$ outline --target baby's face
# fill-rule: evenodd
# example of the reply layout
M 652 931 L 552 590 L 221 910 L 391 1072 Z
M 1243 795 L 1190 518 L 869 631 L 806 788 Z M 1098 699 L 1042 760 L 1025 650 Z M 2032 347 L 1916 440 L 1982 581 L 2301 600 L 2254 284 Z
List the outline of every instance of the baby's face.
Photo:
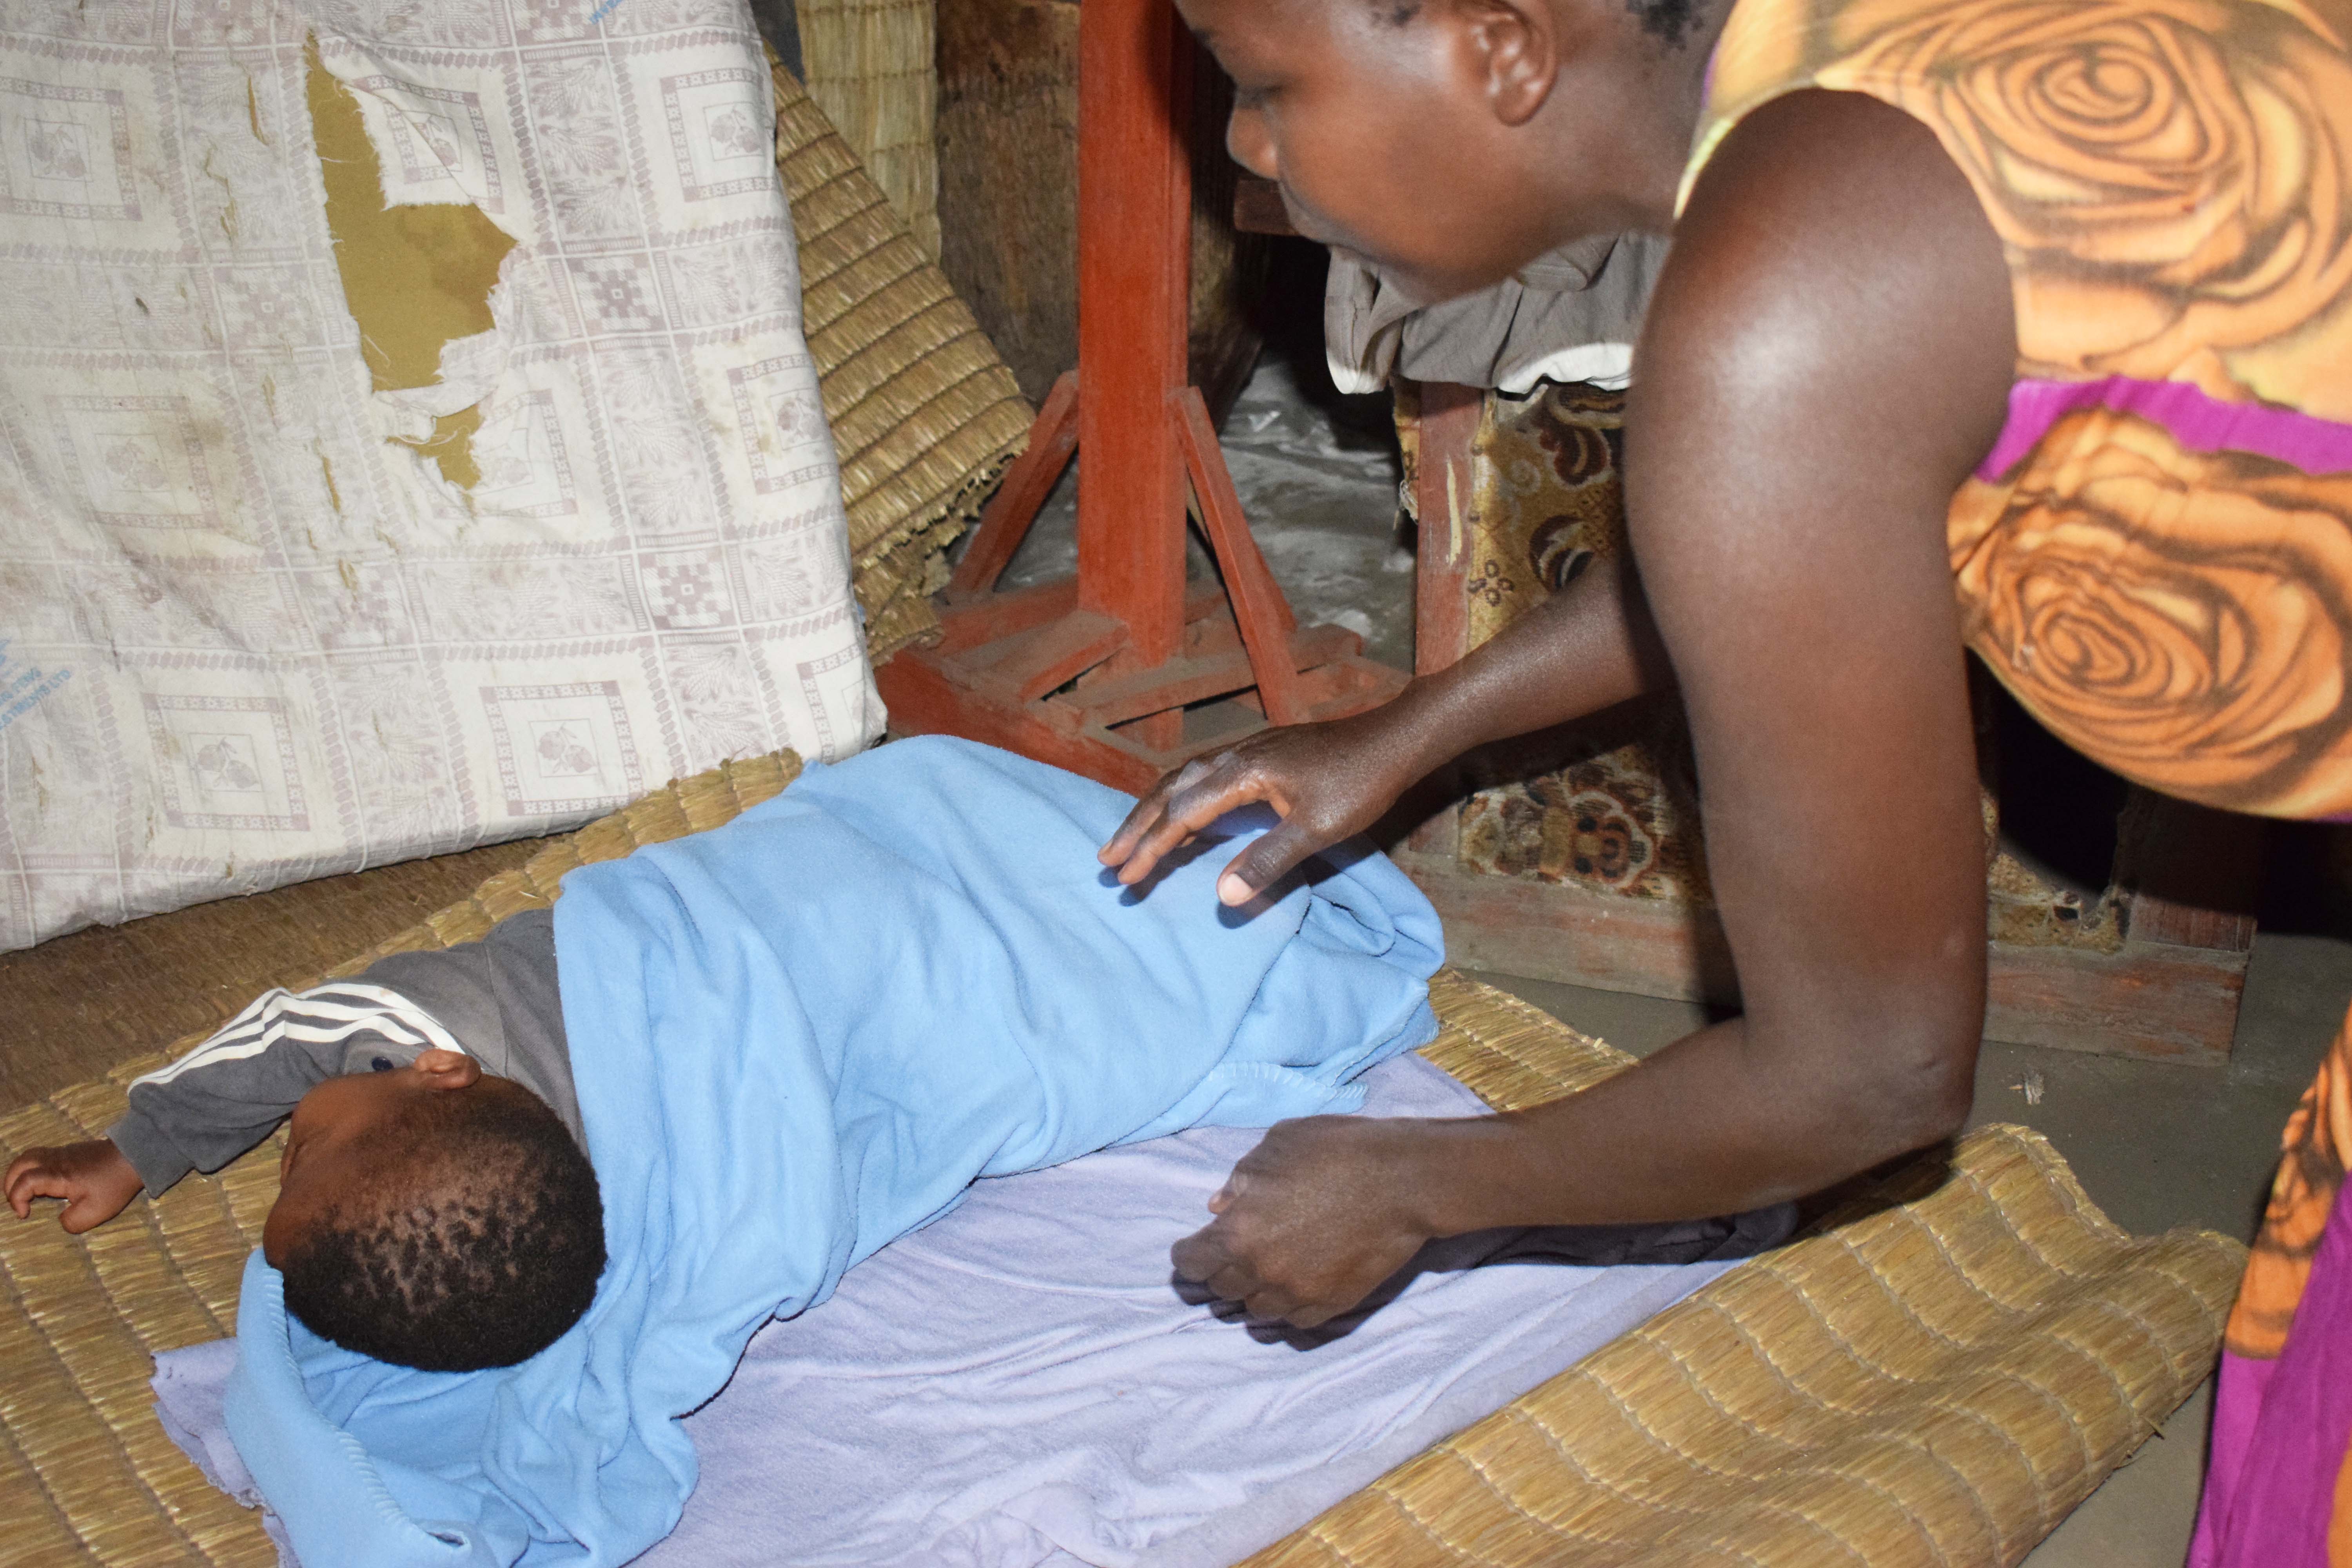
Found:
M 383 1150 L 369 1147 L 371 1131 L 396 1121 L 418 1098 L 442 1093 L 530 1093 L 512 1080 L 482 1075 L 473 1059 L 455 1052 L 430 1050 L 411 1065 L 388 1070 L 332 1078 L 313 1088 L 298 1104 L 289 1120 L 280 1167 L 280 1194 L 264 1226 L 264 1258 L 275 1268 L 309 1226 L 330 1214 L 342 1200 L 383 1181 Z
M 289 1121 L 287 1141 L 280 1165 L 280 1194 L 264 1226 L 264 1257 L 276 1268 L 297 1238 L 358 1184 L 362 1173 L 352 1152 L 369 1131 L 394 1114 L 404 1094 L 421 1092 L 414 1068 L 332 1078 L 314 1088 L 299 1102 Z

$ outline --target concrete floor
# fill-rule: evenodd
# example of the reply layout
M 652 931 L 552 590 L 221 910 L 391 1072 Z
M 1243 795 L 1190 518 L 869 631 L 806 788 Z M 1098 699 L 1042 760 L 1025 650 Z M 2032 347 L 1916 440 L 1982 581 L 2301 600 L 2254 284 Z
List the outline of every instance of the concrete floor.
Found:
M 2144 1235 L 2187 1224 L 2250 1238 L 2270 1180 L 2280 1130 L 2352 998 L 2352 924 L 2320 920 L 2313 931 L 2266 930 L 2256 940 L 2231 1063 L 2225 1068 L 2172 1066 L 1988 1042 L 1980 1058 L 1973 1122 L 2018 1121 L 2043 1132 L 2070 1162 L 2093 1198 L 2125 1228 Z M 1363 633 L 1375 658 L 1411 668 L 1412 557 L 1395 534 L 1396 457 L 1383 432 L 1384 400 L 1339 399 L 1312 363 L 1298 368 L 1270 355 L 1240 399 L 1223 432 L 1229 463 L 1261 546 L 1304 622 L 1336 621 Z M 2031 1568 L 2176 1568 L 2185 1554 L 2201 1474 L 2210 1394 L 2210 1384 L 2027 1561 Z M 1697 1005 L 1499 975 L 1486 976 L 1576 1026 L 1642 1056 L 1706 1020 Z M 1066 482 L 1007 575 L 1015 584 L 1068 572 L 1075 559 L 1073 486 Z M 2029 1104 L 2022 1088 L 2037 1073 L 2042 1096 Z M 1195 574 L 1209 569 L 1196 543 Z

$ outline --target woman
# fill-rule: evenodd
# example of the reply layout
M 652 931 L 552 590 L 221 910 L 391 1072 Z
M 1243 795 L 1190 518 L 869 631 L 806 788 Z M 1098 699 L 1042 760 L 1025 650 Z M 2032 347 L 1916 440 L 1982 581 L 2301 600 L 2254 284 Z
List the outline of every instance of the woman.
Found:
M 1539 253 L 1594 232 L 1671 229 L 1675 244 L 1641 340 L 1624 449 L 1632 566 L 1594 569 L 1467 659 L 1361 718 L 1266 733 L 1163 780 L 1102 852 L 1128 881 L 1234 805 L 1271 801 L 1286 823 L 1234 863 L 1220 895 L 1239 903 L 1318 847 L 1370 825 L 1414 779 L 1475 743 L 1557 723 L 1672 681 L 1688 710 L 1703 787 L 1711 876 L 1747 1007 L 1573 1100 L 1476 1122 L 1306 1121 L 1278 1126 L 1213 1204 L 1216 1221 L 1177 1248 L 1179 1269 L 1259 1312 L 1308 1325 L 1351 1305 L 1428 1237 L 1492 1226 L 1672 1219 L 1741 1210 L 1811 1191 L 1955 1131 L 1968 1110 L 1985 994 L 1982 861 L 1962 650 L 1970 647 L 2052 731 L 2127 778 L 2222 808 L 2305 817 L 2352 814 L 2352 7 L 2335 0 L 1181 0 L 1185 18 L 1237 81 L 1234 156 L 1282 185 L 1296 226 L 1444 297 L 1490 285 Z M 2259 1372 L 2352 1319 L 2295 1305 L 2333 1199 L 2339 1058 L 2306 1110 L 2232 1344 L 2200 1550 L 2210 1562 L 2291 1563 L 2264 1518 L 2321 1551 L 2351 1409 L 2281 1415 Z M 2241 1477 L 2235 1458 L 2285 1422 L 2300 1460 Z

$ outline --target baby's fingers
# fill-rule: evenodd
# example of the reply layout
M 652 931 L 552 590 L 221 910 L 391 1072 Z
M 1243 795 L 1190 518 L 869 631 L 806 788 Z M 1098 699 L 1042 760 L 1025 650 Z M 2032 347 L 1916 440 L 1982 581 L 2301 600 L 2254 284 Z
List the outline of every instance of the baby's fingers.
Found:
M 6 1178 L 6 1195 L 10 1207 L 20 1219 L 28 1217 L 32 1202 L 37 1198 L 72 1199 L 79 1195 L 79 1186 L 70 1177 L 44 1166 L 28 1155 L 10 1165 Z
M 121 1211 L 121 1204 L 110 1202 L 88 1187 L 77 1184 L 77 1189 L 68 1195 L 68 1201 L 59 1215 L 59 1224 L 67 1233 L 78 1235 L 89 1230 L 111 1218 Z

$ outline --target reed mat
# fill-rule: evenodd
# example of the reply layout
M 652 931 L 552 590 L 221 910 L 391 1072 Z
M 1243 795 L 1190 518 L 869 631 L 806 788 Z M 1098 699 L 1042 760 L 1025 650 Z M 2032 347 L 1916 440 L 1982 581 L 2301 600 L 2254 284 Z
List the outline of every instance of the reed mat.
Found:
M 856 153 L 927 255 L 936 258 L 940 252 L 935 120 L 938 78 L 933 0 L 797 0 L 796 16 L 807 90 Z
M 2047 1143 L 2020 1128 L 1973 1133 L 1948 1158 L 1916 1161 L 1779 1252 L 1748 1263 L 1508 1407 L 1448 1439 L 1251 1561 L 1264 1568 L 1481 1564 L 2012 1564 L 2136 1447 L 2210 1371 L 2244 1249 L 2208 1232 L 2133 1241 L 2098 1214 Z M 213 1177 L 194 1177 L 82 1237 L 66 1237 L 45 1205 L 32 1222 L 0 1221 L 0 1568 L 203 1564 L 267 1568 L 276 1557 L 256 1515 L 213 1489 L 160 1429 L 148 1384 L 153 1353 L 231 1334 L 240 1271 L 275 1196 L 281 1133 Z M 328 972 L 346 975 L 385 954 L 473 940 L 507 915 L 551 901 L 566 870 L 723 823 L 789 784 L 800 764 L 786 752 L 685 779 L 534 853 L 457 902 Z M 1499 1108 L 1529 1105 L 1597 1083 L 1631 1059 L 1503 994 L 1447 971 L 1431 987 L 1444 1030 L 1424 1054 Z M 0 1163 L 30 1146 L 98 1136 L 121 1110 L 128 1081 L 202 1038 L 203 1032 L 0 1119 Z
M 467 893 L 488 876 L 521 863 L 539 845 L 516 841 L 323 878 L 110 925 L 92 926 L 0 955 L 0 1114 L 105 1071 L 129 1057 L 152 1051 L 158 1041 L 217 1028 L 261 991 L 294 974 L 312 973 L 369 947 Z
M 795 78 L 771 56 L 777 112 L 777 162 L 790 202 L 798 246 L 803 321 L 840 466 L 856 595 L 866 614 L 868 653 L 875 662 L 938 627 L 929 595 L 946 584 L 943 548 L 971 521 L 1005 466 L 1025 446 L 1032 413 L 1014 379 L 945 276 Z

